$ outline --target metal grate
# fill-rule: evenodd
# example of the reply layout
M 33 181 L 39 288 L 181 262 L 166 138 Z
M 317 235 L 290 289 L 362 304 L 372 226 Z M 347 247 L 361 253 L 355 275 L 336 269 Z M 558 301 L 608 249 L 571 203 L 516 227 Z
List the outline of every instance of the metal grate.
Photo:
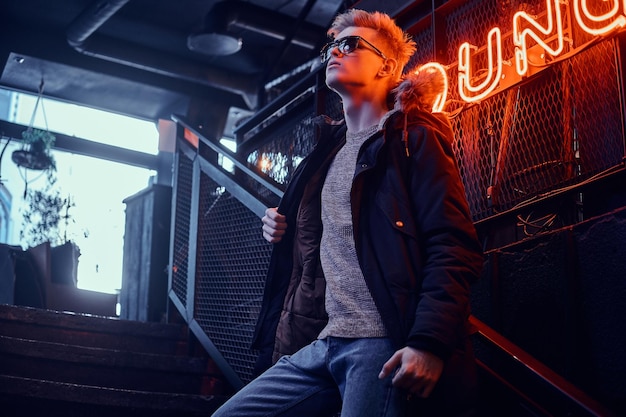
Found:
M 421 64 L 435 60 L 435 54 L 433 50 L 433 39 L 432 30 L 427 31 L 423 31 L 412 34 L 412 38 L 418 46 L 416 51 L 407 64 L 404 69 L 408 71 L 416 67 Z
M 533 77 L 472 105 L 463 102 L 458 92 L 456 56 L 460 44 L 467 41 L 475 45 L 485 45 L 488 31 L 498 25 L 503 32 L 511 30 L 512 10 L 525 10 L 532 14 L 545 9 L 545 1 L 513 2 L 487 1 L 474 0 L 463 4 L 444 17 L 447 29 L 445 40 L 437 39 L 447 46 L 449 90 L 447 111 L 451 114 L 455 135 L 454 148 L 462 175 L 473 219 L 477 221 L 571 185 L 581 183 L 604 171 L 621 164 L 625 153 L 622 120 L 619 59 L 616 41 L 605 40 L 578 54 L 551 65 Z M 432 45 L 425 34 L 417 32 L 414 36 L 420 50 L 432 50 Z M 503 56 L 512 58 L 514 47 L 509 32 L 503 39 Z M 572 27 L 573 37 L 580 46 L 591 39 Z M 474 65 L 478 68 L 486 67 L 486 54 L 477 54 Z
M 263 143 L 255 150 L 248 154 L 247 161 L 252 165 L 258 166 L 259 170 L 279 184 L 285 185 L 289 183 L 295 170 L 304 157 L 308 155 L 315 145 L 315 118 L 319 116 L 312 109 L 293 125 L 285 130 L 282 134 L 274 135 Z M 330 91 L 322 84 L 314 88 L 317 93 L 317 99 L 323 102 L 324 114 L 336 120 L 343 118 L 341 104 L 339 98 L 335 93 Z
M 505 6 L 508 10 L 504 18 L 502 12 L 497 5 L 498 1 L 490 1 L 476 0 L 474 1 L 469 1 L 453 10 L 445 17 L 446 39 L 436 41 L 447 45 L 447 60 L 441 64 L 447 64 L 456 62 L 458 58 L 457 53 L 459 46 L 464 42 L 468 42 L 474 45 L 482 45 L 485 43 L 486 35 L 491 28 L 495 26 L 502 26 L 510 17 L 513 9 L 512 6 Z M 423 48 L 432 49 L 432 44 L 418 45 L 418 49 Z M 430 28 L 425 29 L 429 32 Z M 477 63 L 478 66 L 483 63 Z
M 172 263 L 171 271 L 172 275 L 172 290 L 184 306 L 186 307 L 189 246 L 190 218 L 191 210 L 191 201 L 193 178 L 193 165 L 191 160 L 183 153 L 179 151 L 176 175 L 176 185 L 174 223 Z
M 291 178 L 293 172 L 300 162 L 312 149 L 314 142 L 314 136 L 315 128 L 313 122 L 314 114 L 310 114 L 283 134 L 275 136 L 257 149 L 250 153 L 247 159 L 250 164 L 255 165 L 263 172 L 279 184 L 287 184 Z
M 252 379 L 252 369 L 257 356 L 249 349 L 259 311 L 271 247 L 261 236 L 261 224 L 258 217 L 237 200 L 224 188 L 210 178 L 205 173 L 201 173 L 196 270 L 195 318 L 232 368 L 245 383 Z

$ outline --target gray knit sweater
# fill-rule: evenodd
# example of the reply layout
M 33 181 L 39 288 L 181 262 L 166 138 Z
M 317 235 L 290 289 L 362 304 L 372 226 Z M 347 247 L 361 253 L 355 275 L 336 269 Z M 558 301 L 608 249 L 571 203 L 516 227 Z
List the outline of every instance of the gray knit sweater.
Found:
M 322 339 L 329 336 L 352 338 L 383 337 L 387 335 L 379 314 L 367 287 L 357 259 L 353 234 L 350 198 L 350 193 L 358 152 L 362 144 L 378 130 L 379 125 L 375 125 L 360 132 L 346 135 L 346 143 L 336 156 L 329 169 L 322 191 L 322 214 L 323 230 L 320 249 L 321 264 L 326 280 L 326 308 L 329 318 L 328 323 L 317 338 Z

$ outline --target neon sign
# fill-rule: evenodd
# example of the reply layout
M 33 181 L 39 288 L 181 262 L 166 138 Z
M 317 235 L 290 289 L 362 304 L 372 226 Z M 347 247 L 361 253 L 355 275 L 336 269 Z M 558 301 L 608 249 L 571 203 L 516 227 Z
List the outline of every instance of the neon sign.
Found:
M 468 103 L 477 102 L 547 67 L 546 55 L 555 58 L 563 54 L 571 39 L 566 26 L 571 25 L 569 17 L 571 13 L 563 13 L 564 6 L 572 9 L 575 22 L 581 30 L 595 37 L 605 37 L 626 26 L 626 0 L 546 0 L 546 8 L 543 14 L 545 24 L 539 23 L 537 17 L 522 11 L 514 13 L 512 23 L 512 39 L 515 51 L 511 60 L 503 59 L 501 29 L 497 27 L 492 28 L 487 35 L 487 46 L 479 48 L 466 42 L 459 47 L 457 68 L 458 72 L 458 91 L 461 99 Z M 445 89 L 441 93 L 440 98 L 433 108 L 433 111 L 441 111 L 447 98 L 448 82 L 446 67 L 438 63 L 427 63 L 415 72 L 425 69 L 441 71 L 445 79 Z M 474 69 L 473 61 L 480 52 L 487 55 L 487 68 L 478 71 Z M 603 8 L 608 11 L 598 15 L 589 9 L 589 1 L 602 1 Z M 570 52 L 577 52 L 570 46 Z
M 467 42 L 463 43 L 459 49 L 458 64 L 459 76 L 458 74 L 459 86 L 459 93 L 463 100 L 470 102 L 479 100 L 483 98 L 495 89 L 500 82 L 502 75 L 503 60 L 502 57 L 502 46 L 501 33 L 499 27 L 492 28 L 488 35 L 488 44 L 487 48 L 488 54 L 488 72 L 483 82 L 475 86 L 471 85 L 473 71 L 472 70 L 470 50 L 476 48 Z M 493 51 L 494 47 L 496 49 L 495 60 Z M 496 69 L 494 74 L 494 60 Z M 465 90 L 467 90 L 471 94 L 466 94 Z
M 562 52 L 564 47 L 563 32 L 563 21 L 560 8 L 559 0 L 546 0 L 547 8 L 546 12 L 547 18 L 547 24 L 545 27 L 536 22 L 536 20 L 527 13 L 521 11 L 514 14 L 513 19 L 513 42 L 515 46 L 515 59 L 517 72 L 521 77 L 528 72 L 528 50 L 527 39 L 532 38 L 547 52 L 553 56 L 557 56 Z M 551 48 L 548 41 L 553 34 L 555 31 L 557 48 Z M 521 22 L 525 22 L 531 27 L 523 28 L 524 24 Z
M 612 31 L 618 28 L 623 28 L 626 24 L 626 16 L 624 16 L 625 10 L 620 10 L 620 0 L 612 0 L 613 6 L 609 12 L 599 16 L 593 15 L 589 10 L 587 6 L 587 0 L 574 0 L 574 12 L 577 23 L 584 31 L 593 35 L 602 35 Z M 592 28 L 586 24 L 586 19 L 593 22 L 600 27 Z M 605 3 L 611 0 L 604 0 Z M 626 9 L 626 2 L 623 7 Z

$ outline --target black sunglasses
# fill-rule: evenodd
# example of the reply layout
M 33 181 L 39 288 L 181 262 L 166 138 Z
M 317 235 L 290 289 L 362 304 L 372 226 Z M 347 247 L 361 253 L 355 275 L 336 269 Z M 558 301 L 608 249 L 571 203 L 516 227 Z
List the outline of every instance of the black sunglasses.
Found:
M 337 47 L 340 53 L 345 55 L 351 53 L 359 47 L 361 41 L 368 45 L 372 50 L 384 59 L 387 59 L 383 52 L 381 51 L 367 40 L 359 36 L 349 36 L 332 41 L 323 46 L 320 52 L 321 62 L 324 63 L 330 59 L 333 48 Z

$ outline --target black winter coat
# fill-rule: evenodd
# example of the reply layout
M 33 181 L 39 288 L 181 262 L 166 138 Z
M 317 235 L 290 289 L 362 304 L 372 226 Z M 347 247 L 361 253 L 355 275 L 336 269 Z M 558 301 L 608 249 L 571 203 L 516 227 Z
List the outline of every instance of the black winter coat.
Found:
M 357 256 L 367 284 L 389 335 L 399 349 L 408 346 L 432 352 L 446 361 L 443 375 L 426 407 L 434 407 L 435 415 L 454 415 L 455 411 L 445 412 L 442 407 L 466 404 L 474 385 L 473 358 L 468 336 L 469 296 L 470 284 L 479 277 L 483 261 L 481 249 L 473 226 L 451 144 L 453 134 L 446 117 L 425 111 L 419 106 L 408 106 L 400 102 L 399 110 L 388 119 L 382 130 L 363 144 L 356 165 L 351 194 L 353 224 Z M 318 144 L 297 169 L 278 208 L 279 213 L 286 215 L 288 226 L 286 235 L 273 249 L 262 306 L 252 346 L 260 352 L 256 371 L 261 372 L 282 355 L 293 353 L 315 339 L 327 321 L 324 305 L 325 283 L 319 260 L 319 244 L 321 239 L 320 198 L 322 185 L 330 163 L 345 141 L 345 125 L 324 123 L 320 128 Z

